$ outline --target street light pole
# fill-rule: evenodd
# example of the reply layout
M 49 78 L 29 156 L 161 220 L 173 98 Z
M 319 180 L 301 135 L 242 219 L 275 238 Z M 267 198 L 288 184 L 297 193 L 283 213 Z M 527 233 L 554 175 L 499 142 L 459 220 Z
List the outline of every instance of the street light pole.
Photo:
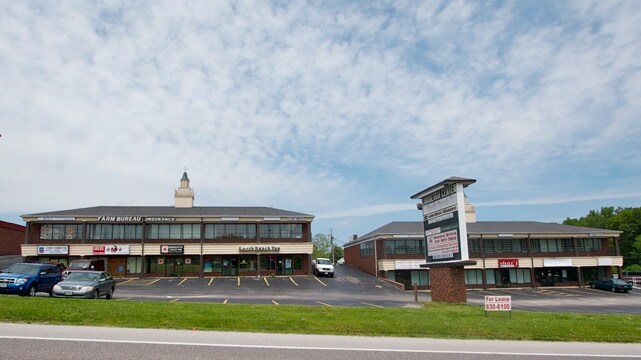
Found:
M 330 227 L 330 234 L 331 248 L 331 252 L 332 264 L 336 263 L 335 262 L 334 250 L 334 246 L 332 230 Z

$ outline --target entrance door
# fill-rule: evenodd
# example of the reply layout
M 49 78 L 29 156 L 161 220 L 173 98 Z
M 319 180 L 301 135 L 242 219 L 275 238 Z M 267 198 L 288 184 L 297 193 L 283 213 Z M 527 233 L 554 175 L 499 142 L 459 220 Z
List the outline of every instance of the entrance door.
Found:
M 281 275 L 292 275 L 293 273 L 293 264 L 292 257 L 279 257 L 278 262 L 278 274 Z
M 122 257 L 112 257 L 108 259 L 107 267 L 107 271 L 113 276 L 120 277 L 125 276 L 126 266 L 126 258 Z
M 238 272 L 238 258 L 234 256 L 226 256 L 222 258 L 222 275 L 225 276 L 236 276 Z
M 165 257 L 165 276 L 172 277 L 179 276 L 183 276 L 183 257 Z

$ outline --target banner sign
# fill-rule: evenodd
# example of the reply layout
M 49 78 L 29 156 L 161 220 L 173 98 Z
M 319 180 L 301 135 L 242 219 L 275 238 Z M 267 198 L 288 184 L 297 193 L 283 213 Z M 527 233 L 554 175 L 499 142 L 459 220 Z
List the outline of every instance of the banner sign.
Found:
M 64 246 L 60 245 L 62 246 L 39 246 L 37 247 L 37 251 L 38 255 L 68 255 L 69 253 L 69 246 L 65 245 Z
M 95 255 L 129 255 L 129 245 L 116 244 L 118 245 L 106 244 L 108 245 L 94 245 L 92 253 Z
M 183 254 L 184 252 L 184 245 L 161 245 L 160 248 L 160 253 L 163 254 Z
M 276 252 L 280 251 L 280 247 L 276 246 L 240 246 L 239 248 L 239 252 Z
M 501 268 L 518 268 L 519 264 L 518 259 L 499 259 L 498 262 L 498 267 Z

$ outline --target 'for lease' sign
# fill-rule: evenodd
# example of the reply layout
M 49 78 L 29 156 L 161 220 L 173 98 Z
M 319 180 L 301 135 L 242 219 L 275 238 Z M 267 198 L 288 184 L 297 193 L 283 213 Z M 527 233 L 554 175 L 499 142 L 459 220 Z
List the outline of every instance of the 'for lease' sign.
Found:
M 511 311 L 511 296 L 485 296 L 485 311 Z

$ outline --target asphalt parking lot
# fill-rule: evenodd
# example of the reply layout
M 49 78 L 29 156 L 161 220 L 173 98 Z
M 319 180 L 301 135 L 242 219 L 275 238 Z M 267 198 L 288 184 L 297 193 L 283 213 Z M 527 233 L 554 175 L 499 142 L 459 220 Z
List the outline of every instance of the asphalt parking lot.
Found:
M 299 276 L 260 277 L 170 278 L 119 279 L 114 297 L 114 301 L 154 301 L 177 302 L 200 302 L 226 304 L 252 304 L 330 306 L 375 307 L 416 307 L 431 300 L 430 291 L 419 291 L 418 302 L 414 302 L 414 294 L 410 291 L 402 291 L 382 280 L 346 266 L 336 266 L 336 273 L 334 278 Z M 641 314 L 641 289 L 635 287 L 630 293 L 614 293 L 598 289 L 570 287 L 566 288 L 554 287 L 535 288 L 514 288 L 483 290 L 467 290 L 467 304 L 482 306 L 486 295 L 510 295 L 512 299 L 512 309 L 517 310 L 593 313 Z M 42 293 L 38 296 L 48 296 Z

